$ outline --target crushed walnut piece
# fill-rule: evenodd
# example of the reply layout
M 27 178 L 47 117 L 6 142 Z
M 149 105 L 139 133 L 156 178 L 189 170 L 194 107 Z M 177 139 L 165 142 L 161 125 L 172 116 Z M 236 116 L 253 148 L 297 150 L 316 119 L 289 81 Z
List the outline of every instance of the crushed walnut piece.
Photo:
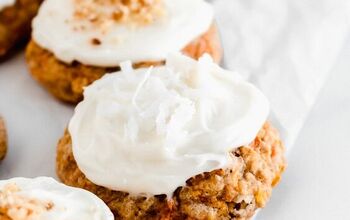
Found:
M 91 38 L 91 44 L 96 46 L 101 45 L 102 42 L 97 38 L 93 38 L 92 40 Z
M 74 20 L 80 20 L 87 21 L 91 24 L 95 26 L 104 26 L 109 25 L 112 23 L 124 23 L 140 25 L 145 25 L 149 24 L 153 22 L 158 18 L 164 15 L 164 5 L 162 0 L 74 0 L 75 9 L 74 14 Z
M 13 220 L 34 220 L 39 218 L 41 214 L 52 209 L 53 207 L 53 202 L 46 202 L 31 198 L 29 198 L 23 195 L 19 194 L 21 190 L 16 184 L 7 184 L 0 192 L 0 216 L 5 216 Z

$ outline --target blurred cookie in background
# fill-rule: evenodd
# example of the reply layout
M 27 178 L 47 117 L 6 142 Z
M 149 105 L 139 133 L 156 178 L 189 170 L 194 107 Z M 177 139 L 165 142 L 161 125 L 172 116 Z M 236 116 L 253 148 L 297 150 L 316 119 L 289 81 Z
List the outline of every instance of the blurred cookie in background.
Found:
M 119 0 L 111 1 L 65 0 L 58 1 L 54 0 L 47 0 L 41 6 L 38 14 L 33 21 L 33 27 L 32 38 L 26 50 L 27 63 L 32 76 L 54 96 L 63 101 L 75 104 L 83 99 L 83 88 L 87 86 L 107 73 L 114 72 L 120 70 L 120 63 L 126 60 L 130 60 L 135 68 L 163 65 L 167 55 L 174 52 L 182 52 L 188 56 L 197 59 L 206 53 L 210 54 L 217 63 L 221 61 L 222 52 L 219 36 L 215 21 L 212 5 L 202 0 L 195 0 L 189 1 L 185 0 L 123 1 Z
M 0 0 L 0 61 L 4 59 L 17 45 L 23 43 L 24 40 L 28 39 L 31 31 L 31 20 L 36 14 L 42 0 Z

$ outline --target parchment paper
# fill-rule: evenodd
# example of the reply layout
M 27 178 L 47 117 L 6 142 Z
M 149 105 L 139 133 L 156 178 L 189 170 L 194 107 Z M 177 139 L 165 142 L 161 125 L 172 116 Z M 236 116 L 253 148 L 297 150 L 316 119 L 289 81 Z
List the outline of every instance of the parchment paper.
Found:
M 349 33 L 350 1 L 343 0 L 220 0 L 215 0 L 214 4 L 217 12 L 217 20 L 222 32 L 222 36 L 224 44 L 226 65 L 229 69 L 238 71 L 246 78 L 262 89 L 265 95 L 269 98 L 271 105 L 271 117 L 273 124 L 279 128 L 288 150 L 290 150 L 305 120 L 332 68 L 335 63 Z

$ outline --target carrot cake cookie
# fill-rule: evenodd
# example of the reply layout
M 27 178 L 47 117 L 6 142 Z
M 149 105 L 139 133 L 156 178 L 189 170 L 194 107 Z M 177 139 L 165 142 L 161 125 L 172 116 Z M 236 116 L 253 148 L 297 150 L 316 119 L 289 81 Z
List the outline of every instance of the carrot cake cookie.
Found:
M 57 174 L 65 184 L 86 189 L 100 197 L 110 208 L 117 219 L 250 219 L 256 210 L 265 206 L 271 195 L 272 188 L 278 183 L 285 167 L 284 148 L 278 133 L 267 121 L 269 110 L 269 104 L 265 96 L 256 88 L 242 79 L 237 73 L 227 71 L 216 65 L 208 54 L 196 61 L 181 54 L 174 54 L 167 57 L 165 66 L 133 69 L 131 62 L 121 63 L 121 71 L 112 74 L 108 74 L 85 89 L 84 99 L 76 108 L 67 130 L 58 144 L 57 157 Z
M 119 71 L 121 61 L 130 60 L 135 68 L 163 64 L 168 53 L 181 51 L 191 57 L 198 58 L 205 53 L 210 54 L 219 63 L 221 56 L 221 48 L 217 30 L 214 21 L 214 15 L 212 6 L 203 0 L 110 0 L 105 1 L 97 0 L 46 0 L 41 7 L 37 16 L 33 22 L 33 28 L 32 39 L 27 48 L 26 57 L 30 72 L 37 81 L 45 87 L 48 91 L 61 100 L 73 103 L 79 102 L 82 98 L 83 88 L 101 77 L 107 72 Z

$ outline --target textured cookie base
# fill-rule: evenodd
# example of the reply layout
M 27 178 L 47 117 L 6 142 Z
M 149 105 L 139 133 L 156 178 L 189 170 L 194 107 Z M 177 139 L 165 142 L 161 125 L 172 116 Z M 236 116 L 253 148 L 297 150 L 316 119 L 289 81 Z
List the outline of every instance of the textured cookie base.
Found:
M 28 38 L 30 34 L 31 26 L 31 20 L 36 14 L 42 0 L 16 0 L 15 5 L 5 8 L 0 11 L 0 58 L 1 60 L 10 52 L 12 48 L 16 46 L 16 44 L 23 40 Z
M 112 72 L 120 70 L 120 67 L 108 68 L 89 66 L 76 62 L 69 64 L 64 63 L 60 61 L 50 52 L 42 48 L 32 40 L 27 47 L 26 52 L 26 58 L 29 69 L 33 77 L 49 91 L 53 95 L 57 98 L 63 101 L 75 104 L 82 100 L 83 96 L 83 88 L 101 77 L 106 73 Z M 222 53 L 219 36 L 216 26 L 212 24 L 212 27 L 203 35 L 189 44 L 183 51 L 187 55 L 196 59 L 205 53 L 210 54 L 216 62 L 220 62 Z M 163 63 L 163 61 L 157 62 L 146 62 L 133 64 L 135 68 L 151 66 L 152 65 L 159 65 Z
M 100 197 L 110 208 L 114 214 L 116 219 L 232 219 L 239 220 L 250 219 L 258 208 L 263 208 L 270 197 L 272 189 L 279 181 L 282 174 L 285 168 L 284 149 L 277 131 L 267 123 L 266 123 L 260 131 L 255 140 L 248 146 L 241 147 L 230 154 L 236 162 L 231 167 L 201 174 L 194 177 L 188 180 L 186 186 L 178 188 L 173 194 L 173 198 L 168 198 L 164 195 L 160 195 L 147 198 L 145 197 L 134 197 L 125 192 L 113 191 L 101 186 L 96 185 L 87 179 L 79 169 L 73 156 L 70 135 L 66 132 L 58 144 L 57 153 L 57 164 L 56 162 L 57 174 L 63 183 L 88 190 Z
M 3 119 L 0 115 L 0 161 L 4 159 L 7 151 L 7 136 L 5 126 L 5 124 Z
M 12 220 L 6 213 L 4 209 L 3 211 L 0 207 L 0 220 Z

